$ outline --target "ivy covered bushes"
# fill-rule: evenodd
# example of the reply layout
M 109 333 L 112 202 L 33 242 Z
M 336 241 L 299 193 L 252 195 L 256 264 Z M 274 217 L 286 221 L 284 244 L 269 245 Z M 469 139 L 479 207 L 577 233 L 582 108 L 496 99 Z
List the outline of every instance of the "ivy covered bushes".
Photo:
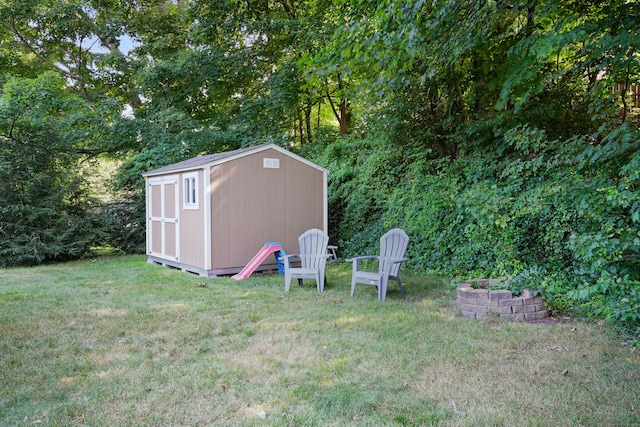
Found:
M 419 4 L 401 1 L 382 6 L 359 4 L 343 17 L 345 24 L 334 34 L 332 46 L 341 46 L 340 55 L 325 55 L 326 60 L 349 70 L 348 75 L 360 78 L 357 95 L 369 108 L 361 114 L 357 132 L 362 137 L 339 141 L 319 155 L 318 162 L 330 168 L 330 213 L 337 216 L 333 230 L 346 256 L 376 249 L 377 239 L 388 227 L 404 227 L 412 238 L 408 253 L 415 267 L 456 276 L 514 279 L 543 293 L 553 310 L 571 310 L 612 319 L 640 336 L 640 253 L 640 206 L 638 187 L 640 136 L 638 108 L 628 96 L 631 86 L 640 84 L 639 30 L 636 3 L 616 0 L 607 2 L 430 2 Z M 347 153 L 342 162 L 334 160 L 331 153 Z
M 632 329 L 640 325 L 640 155 L 637 130 L 625 126 L 607 134 L 597 143 L 587 137 L 551 141 L 543 131 L 527 126 L 518 126 L 503 135 L 498 142 L 504 146 L 503 158 L 493 158 L 479 148 L 457 159 L 429 159 L 421 150 L 399 146 L 392 152 L 384 138 L 375 146 L 374 137 L 361 140 L 347 139 L 329 146 L 315 159 L 330 168 L 330 231 L 346 257 L 376 250 L 378 238 L 390 227 L 403 227 L 411 237 L 408 255 L 413 267 L 465 278 L 486 277 L 514 279 L 529 288 L 540 290 L 554 310 L 571 309 L 616 320 Z

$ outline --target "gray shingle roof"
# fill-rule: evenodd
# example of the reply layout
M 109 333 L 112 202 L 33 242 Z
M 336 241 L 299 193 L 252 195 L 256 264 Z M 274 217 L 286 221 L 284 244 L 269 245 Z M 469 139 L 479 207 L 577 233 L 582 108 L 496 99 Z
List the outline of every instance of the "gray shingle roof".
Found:
M 215 162 L 249 151 L 255 150 L 262 146 L 252 146 L 230 151 L 200 156 L 169 165 L 146 172 L 142 176 L 155 175 L 180 170 L 193 169 L 203 165 Z

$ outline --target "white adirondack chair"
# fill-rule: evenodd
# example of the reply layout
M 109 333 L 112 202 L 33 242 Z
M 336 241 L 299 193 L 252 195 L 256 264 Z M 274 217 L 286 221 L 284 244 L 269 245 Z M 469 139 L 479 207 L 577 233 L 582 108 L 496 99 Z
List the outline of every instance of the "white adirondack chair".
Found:
M 353 263 L 351 289 L 351 296 L 354 295 L 355 287 L 356 283 L 360 283 L 377 286 L 378 290 L 378 297 L 379 301 L 385 301 L 389 279 L 396 281 L 398 283 L 401 293 L 405 294 L 400 278 L 398 276 L 401 265 L 409 259 L 404 258 L 409 241 L 409 238 L 405 231 L 399 228 L 396 228 L 389 231 L 382 236 L 380 240 L 380 256 L 361 256 L 346 260 Z M 361 260 L 373 259 L 378 261 L 378 272 L 372 272 L 361 270 Z
M 327 252 L 329 237 L 321 229 L 310 229 L 301 235 L 298 239 L 301 253 L 283 256 L 285 271 L 285 291 L 289 291 L 290 287 L 290 283 L 293 278 L 298 279 L 299 284 L 302 285 L 302 279 L 314 279 L 317 284 L 318 292 L 322 294 L 326 282 L 325 273 L 327 259 L 331 257 Z M 291 267 L 290 262 L 291 258 L 299 258 L 301 262 L 301 267 L 297 268 Z

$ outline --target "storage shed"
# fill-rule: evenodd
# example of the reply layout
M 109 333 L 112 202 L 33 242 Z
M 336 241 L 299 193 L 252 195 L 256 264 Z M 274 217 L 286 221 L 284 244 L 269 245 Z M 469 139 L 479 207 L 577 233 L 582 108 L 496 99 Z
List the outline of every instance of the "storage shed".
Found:
M 274 144 L 266 144 L 216 154 L 201 156 L 144 173 L 146 184 L 147 252 L 149 262 L 170 266 L 208 277 L 239 272 L 267 242 L 280 242 L 287 253 L 298 253 L 298 237 L 308 229 L 318 228 L 328 232 L 327 181 L 328 170 Z M 275 256 L 269 256 L 257 271 L 276 268 Z

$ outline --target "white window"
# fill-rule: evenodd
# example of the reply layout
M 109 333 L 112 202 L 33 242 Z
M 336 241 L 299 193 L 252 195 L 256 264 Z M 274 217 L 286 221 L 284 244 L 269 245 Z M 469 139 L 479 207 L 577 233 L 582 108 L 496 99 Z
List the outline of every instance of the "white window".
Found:
M 185 174 L 183 179 L 184 185 L 184 202 L 183 207 L 186 209 L 198 209 L 199 205 L 198 194 L 198 177 L 197 173 L 188 173 L 190 174 Z

